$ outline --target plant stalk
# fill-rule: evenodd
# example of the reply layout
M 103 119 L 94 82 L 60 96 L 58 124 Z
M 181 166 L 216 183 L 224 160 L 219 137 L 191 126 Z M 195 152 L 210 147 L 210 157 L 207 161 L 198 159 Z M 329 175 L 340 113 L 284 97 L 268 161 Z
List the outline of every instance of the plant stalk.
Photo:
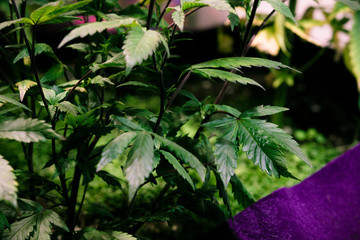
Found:
M 148 13 L 146 25 L 146 29 L 149 30 L 151 26 L 153 12 L 155 3 L 155 0 L 150 0 L 149 11 Z

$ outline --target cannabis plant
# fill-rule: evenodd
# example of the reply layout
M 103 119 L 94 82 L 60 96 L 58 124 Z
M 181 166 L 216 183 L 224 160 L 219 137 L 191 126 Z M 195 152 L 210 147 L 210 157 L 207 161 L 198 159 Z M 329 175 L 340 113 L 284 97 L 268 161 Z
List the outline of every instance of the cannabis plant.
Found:
M 296 178 L 287 169 L 285 155 L 290 152 L 310 165 L 309 161 L 293 138 L 276 125 L 266 121 L 265 117 L 288 110 L 282 107 L 268 106 L 255 106 L 250 109 L 238 109 L 221 103 L 229 84 L 240 84 L 263 88 L 259 83 L 243 74 L 250 67 L 297 70 L 276 61 L 246 56 L 251 44 L 257 33 L 275 12 L 283 15 L 296 24 L 293 14 L 281 0 L 266 0 L 274 9 L 257 29 L 252 27 L 259 1 L 242 0 L 229 2 L 225 0 L 182 0 L 178 5 L 170 7 L 170 0 L 161 6 L 155 0 L 145 1 L 122 8 L 116 1 L 86 0 L 74 3 L 10 0 L 10 20 L 1 23 L 1 87 L 0 138 L 20 142 L 24 156 L 17 161 L 0 157 L 1 185 L 0 197 L 4 202 L 0 209 L 3 239 L 126 239 L 141 238 L 154 225 L 166 232 L 175 231 L 178 237 L 188 239 L 232 217 L 228 194 L 232 194 L 244 208 L 255 202 L 235 173 L 239 152 L 244 152 L 251 161 L 270 176 Z M 211 8 L 228 12 L 232 30 L 239 34 L 242 41 L 238 55 L 192 64 L 176 64 L 172 52 L 182 38 L 186 17 L 201 8 Z M 214 102 L 211 98 L 197 99 L 192 92 L 183 90 L 187 82 L 197 78 L 225 82 Z M 129 95 L 146 103 L 143 91 L 157 95 L 160 102 L 158 109 L 136 108 L 126 100 Z M 39 32 L 57 29 L 63 37 L 55 46 L 44 40 L 40 42 Z M 101 178 L 108 186 L 107 200 L 90 189 L 99 183 Z M 239 19 L 234 7 L 244 8 L 247 14 L 246 19 Z M 167 23 L 162 17 L 169 13 L 173 22 Z M 88 199 L 95 199 L 97 206 L 86 204 Z M 15 167 L 15 171 L 9 166 L 9 162 Z M 66 53 L 73 54 L 70 60 Z

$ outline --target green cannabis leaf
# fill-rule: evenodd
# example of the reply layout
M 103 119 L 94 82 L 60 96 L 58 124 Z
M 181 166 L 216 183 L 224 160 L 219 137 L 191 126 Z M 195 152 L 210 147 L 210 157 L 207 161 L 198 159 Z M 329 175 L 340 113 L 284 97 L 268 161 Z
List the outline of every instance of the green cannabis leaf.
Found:
M 13 172 L 13 168 L 10 166 L 8 161 L 3 158 L 4 157 L 0 155 L 0 199 L 1 201 L 5 201 L 11 203 L 12 205 L 16 207 L 17 205 L 17 187 L 18 183 L 16 182 L 16 178 Z
M 67 43 L 72 40 L 78 37 L 84 38 L 86 36 L 92 35 L 96 33 L 97 32 L 101 32 L 108 29 L 112 28 L 121 27 L 129 27 L 135 24 L 136 24 L 137 20 L 134 18 L 123 18 L 119 19 L 115 19 L 117 20 L 99 22 L 87 23 L 83 24 L 80 26 L 74 29 L 68 34 L 63 39 L 58 46 L 58 48 L 60 48 Z
M 154 143 L 151 135 L 145 132 L 141 132 L 137 134 L 137 135 L 131 148 L 129 153 L 124 171 L 129 184 L 129 199 L 132 199 L 138 187 L 142 184 L 152 171 L 153 162 L 154 158 Z
M 53 130 L 52 130 L 50 125 L 46 123 L 42 120 L 32 119 L 27 119 L 19 118 L 14 120 L 8 120 L 0 122 L 0 138 L 4 138 L 11 139 L 21 142 L 35 142 L 44 141 L 49 138 L 58 139 L 64 138 Z
M 128 75 L 133 67 L 137 64 L 141 63 L 154 53 L 160 42 L 161 41 L 168 50 L 166 42 L 160 33 L 156 31 L 152 30 L 144 30 L 141 26 L 137 25 L 129 31 L 129 32 L 124 43 L 123 48 L 125 56 L 126 64 L 126 75 Z M 169 55 L 169 50 L 168 53 Z

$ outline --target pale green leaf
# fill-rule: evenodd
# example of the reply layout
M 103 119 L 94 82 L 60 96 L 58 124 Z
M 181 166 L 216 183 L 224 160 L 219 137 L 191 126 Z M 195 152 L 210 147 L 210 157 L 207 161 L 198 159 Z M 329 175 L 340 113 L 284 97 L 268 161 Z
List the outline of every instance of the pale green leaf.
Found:
M 114 85 L 113 81 L 112 83 L 111 80 L 108 78 L 104 77 L 100 75 L 97 75 L 97 76 L 89 80 L 91 84 L 96 84 L 102 86 L 100 87 L 104 87 L 105 85 L 105 83 L 107 83 L 111 85 Z
M 18 183 L 16 182 L 16 178 L 13 172 L 13 168 L 10 166 L 8 161 L 3 158 L 4 157 L 0 155 L 0 199 L 1 201 L 5 201 L 11 203 L 13 206 L 17 207 L 17 187 Z
M 65 230 L 65 231 L 69 231 L 66 225 L 62 220 L 58 214 L 51 210 L 48 209 L 32 215 L 12 224 L 11 225 L 11 232 L 8 230 L 4 231 L 3 238 L 5 240 L 22 240 L 29 239 L 30 235 L 33 234 L 31 239 L 44 240 L 50 240 L 52 232 L 51 229 L 51 224 L 59 227 Z
M 297 24 L 296 20 L 289 8 L 282 2 L 284 1 L 278 0 L 263 0 L 268 3 L 279 13 L 287 17 L 293 21 L 293 22 Z
M 63 101 L 61 102 L 57 105 L 59 110 L 62 112 L 68 113 L 73 115 L 76 116 L 77 116 L 77 114 L 79 110 L 77 106 L 68 101 Z
M 162 154 L 180 175 L 191 185 L 194 190 L 195 190 L 195 186 L 190 176 L 183 167 L 178 161 L 171 153 L 161 150 L 160 151 Z
M 123 52 L 120 53 L 115 55 L 103 63 L 97 64 L 99 63 L 95 63 L 89 68 L 94 72 L 102 68 L 115 67 L 119 68 L 124 68 L 126 64 L 125 60 L 125 56 L 124 56 Z
M 255 107 L 245 111 L 239 116 L 243 118 L 248 117 L 256 117 L 272 115 L 278 113 L 289 110 L 288 108 L 273 106 L 266 105 L 266 106 L 261 105 L 256 107 Z
M 7 228 L 3 233 L 2 240 L 24 240 L 29 239 L 30 235 L 34 230 L 35 228 L 37 215 L 36 214 L 29 217 L 27 217 L 10 225 L 11 229 L 11 233 Z
M 191 71 L 194 73 L 196 73 L 201 75 L 207 78 L 219 78 L 222 80 L 226 80 L 230 82 L 240 83 L 241 84 L 245 85 L 249 84 L 258 86 L 263 89 L 264 89 L 260 84 L 253 80 L 249 78 L 244 77 L 231 72 L 216 69 L 212 69 L 202 68 L 200 69 L 195 69 Z
M 63 137 L 55 132 L 50 125 L 46 123 L 42 120 L 32 119 L 27 119 L 20 118 L 12 120 L 14 119 L 4 121 L 0 123 L 0 138 L 12 139 L 17 141 L 24 142 L 35 142 L 44 141 L 49 138 L 58 139 L 62 139 Z
M 227 12 L 236 14 L 236 12 L 231 6 L 228 2 L 227 0 L 201 0 L 198 2 L 208 5 L 210 7 L 220 11 L 227 11 Z
M 356 2 L 355 0 L 335 0 L 338 2 L 342 3 L 346 5 L 350 8 L 355 11 L 360 11 L 360 2 Z
M 91 0 L 81 0 L 83 1 L 76 2 L 72 4 L 62 6 L 56 9 L 55 11 L 51 12 L 49 16 L 52 18 L 56 17 L 62 14 L 71 12 L 72 11 L 80 8 L 87 5 L 93 1 Z M 47 22 L 48 24 L 48 21 Z
M 111 21 L 96 22 L 83 24 L 78 27 L 74 29 L 68 34 L 66 35 L 57 48 L 61 48 L 63 45 L 72 40 L 79 37 L 83 38 L 83 37 L 95 34 L 97 32 L 101 32 L 108 29 L 112 28 L 121 27 L 129 27 L 137 22 L 135 18 L 122 18 L 124 19 L 119 19 Z
M 145 132 L 140 132 L 142 133 L 138 133 L 134 141 L 134 143 L 129 152 L 127 160 L 125 169 L 124 171 L 129 184 L 129 200 L 132 199 L 137 189 L 145 180 L 153 170 L 152 165 L 153 167 L 154 155 L 154 143 L 152 138 L 149 134 Z
M 122 134 L 115 138 L 106 145 L 102 152 L 100 161 L 97 165 L 97 171 L 101 170 L 106 164 L 119 157 L 123 152 L 130 144 L 136 136 L 136 132 L 126 132 Z
M 24 80 L 22 81 L 21 81 L 15 84 L 18 88 L 20 95 L 20 101 L 23 101 L 23 99 L 28 89 L 30 89 L 32 87 L 37 85 L 37 83 L 33 81 L 29 80 Z
M 350 48 L 349 57 L 350 55 L 350 60 L 352 68 L 352 72 L 353 72 L 357 80 L 358 84 L 358 89 L 360 92 L 360 11 L 359 11 L 355 14 L 354 19 L 353 27 L 350 34 L 350 36 L 351 36 L 349 48 Z
M 26 110 L 31 111 L 28 107 L 21 103 L 11 98 L 4 95 L 0 95 L 0 102 L 5 103 L 10 103 L 16 105 L 18 107 L 20 107 Z
M 225 11 L 230 12 L 236 14 L 236 12 L 226 0 L 184 0 L 186 1 L 181 1 L 181 6 L 183 11 L 193 8 L 200 7 L 208 6 L 217 10 L 221 11 Z
M 109 232 L 99 231 L 94 229 L 89 231 L 88 231 L 81 236 L 80 240 L 123 240 L 136 240 L 136 238 L 124 232 L 119 231 L 115 231 Z
M 153 133 L 150 133 L 160 142 L 162 146 L 168 149 L 173 152 L 176 156 L 180 158 L 186 163 L 187 163 L 193 168 L 197 171 L 203 182 L 205 178 L 205 175 L 206 169 L 204 166 L 194 155 L 176 143 L 158 135 Z
M 215 165 L 217 166 L 217 170 L 224 184 L 226 189 L 230 180 L 230 179 L 234 174 L 234 172 L 237 166 L 238 153 L 237 150 L 237 136 L 239 128 L 239 123 L 234 117 L 233 120 L 227 127 L 227 133 L 220 137 L 217 141 L 215 145 L 214 153 L 215 157 Z
M 14 24 L 25 23 L 23 24 L 33 25 L 33 21 L 32 23 L 31 19 L 27 18 L 22 18 L 18 19 L 9 21 L 5 21 L 1 23 L 0 24 L 0 30 L 2 30 L 2 29 L 12 25 Z
M 57 1 L 55 2 L 51 2 L 42 6 L 39 8 L 31 12 L 30 17 L 30 18 L 34 23 L 35 24 L 40 24 L 48 19 L 49 17 L 48 15 L 52 12 L 58 8 L 61 3 L 61 1 Z
M 171 16 L 175 24 L 179 27 L 180 31 L 183 31 L 185 20 L 185 15 L 183 11 L 180 7 L 181 6 L 177 6 L 173 8 L 176 11 L 172 12 L 172 14 Z
M 126 64 L 126 75 L 128 75 L 133 67 L 137 64 L 141 64 L 145 60 L 154 53 L 159 44 L 161 40 L 161 35 L 159 32 L 152 30 L 144 30 L 141 26 L 137 25 L 129 31 L 128 36 L 127 34 L 126 39 L 122 48 L 123 48 L 125 56 Z
M 52 233 L 51 228 L 51 224 L 52 224 L 61 228 L 65 230 L 65 231 L 69 231 L 66 225 L 58 214 L 51 210 L 47 209 L 37 214 L 36 225 L 36 231 L 35 231 L 33 239 L 42 240 L 51 240 L 50 236 L 51 236 Z
M 73 49 L 75 50 L 78 50 L 80 52 L 85 53 L 89 50 L 90 46 L 89 44 L 81 43 L 76 43 L 72 44 L 65 47 Z
M 245 57 L 230 57 L 228 58 L 224 58 L 216 59 L 201 63 L 193 65 L 188 69 L 190 70 L 194 69 L 207 68 L 216 68 L 235 69 L 243 67 L 251 67 L 253 66 L 258 67 L 275 68 L 273 69 L 286 68 L 291 69 L 295 71 L 297 70 L 290 68 L 290 67 L 279 62 L 261 58 Z
M 35 46 L 35 55 L 38 55 L 44 53 L 49 56 L 56 60 L 57 62 L 61 63 L 61 62 L 57 57 L 52 48 L 48 44 L 42 43 L 37 43 Z M 21 59 L 29 56 L 28 50 L 25 48 L 14 58 L 13 63 L 15 63 Z
M 60 93 L 56 94 L 54 90 L 50 89 L 43 88 L 43 91 L 46 99 L 49 103 L 51 105 L 56 105 L 54 104 L 58 103 L 63 100 L 66 96 L 68 92 L 66 91 L 64 91 Z

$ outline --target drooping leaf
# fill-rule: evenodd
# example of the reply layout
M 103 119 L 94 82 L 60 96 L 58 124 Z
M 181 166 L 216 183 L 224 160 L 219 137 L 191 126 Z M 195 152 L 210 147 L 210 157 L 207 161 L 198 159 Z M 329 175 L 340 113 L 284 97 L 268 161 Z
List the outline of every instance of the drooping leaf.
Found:
M 22 18 L 18 19 L 9 21 L 5 21 L 1 23 L 0 24 L 0 30 L 2 30 L 2 29 L 12 25 L 15 24 L 22 23 L 26 24 L 31 25 L 33 24 L 32 20 L 28 18 Z
M 238 202 L 244 209 L 255 203 L 255 199 L 253 197 L 247 190 L 243 185 L 239 178 L 238 178 L 235 174 L 231 177 L 230 182 L 232 186 L 232 191 L 234 195 L 234 197 Z
M 271 5 L 277 12 L 287 17 L 293 21 L 293 22 L 297 24 L 295 17 L 293 15 L 290 10 L 283 2 L 284 1 L 278 0 L 263 0 L 265 1 Z
M 245 85 L 249 84 L 258 86 L 264 89 L 260 84 L 253 80 L 249 78 L 244 77 L 231 72 L 216 69 L 212 69 L 202 68 L 200 69 L 195 69 L 191 71 L 194 73 L 196 73 L 201 75 L 207 78 L 219 78 L 223 80 L 227 80 L 227 81 L 239 83 Z
M 123 52 L 120 53 L 115 55 L 103 63 L 97 64 L 99 63 L 95 63 L 89 68 L 94 72 L 95 72 L 100 69 L 104 68 L 113 67 L 120 68 L 124 68 L 126 64 L 125 59 Z
M 46 123 L 42 120 L 32 119 L 27 119 L 19 118 L 12 120 L 7 120 L 0 123 L 0 138 L 4 138 L 11 139 L 22 142 L 35 142 L 44 141 L 49 138 L 60 139 L 64 138 L 53 130 L 52 130 L 50 125 Z
M 35 55 L 39 55 L 43 53 L 51 57 L 56 60 L 56 61 L 61 63 L 61 62 L 57 57 L 52 48 L 48 44 L 42 43 L 37 43 L 35 46 Z M 21 59 L 29 56 L 28 50 L 25 48 L 14 58 L 13 63 L 15 63 Z
M 232 31 L 236 28 L 235 27 L 239 25 L 240 23 L 240 19 L 238 15 L 233 13 L 230 13 L 228 16 L 228 18 L 230 22 L 230 26 Z
M 100 87 L 104 87 L 105 85 L 105 83 L 112 85 L 114 85 L 113 81 L 112 83 L 111 80 L 108 78 L 104 77 L 100 75 L 97 75 L 97 76 L 91 79 L 90 78 L 90 83 L 92 84 L 96 84 L 102 86 Z
M 351 37 L 350 42 L 350 47 L 349 45 L 350 50 L 349 54 L 350 56 L 350 60 L 352 68 L 352 72 L 353 72 L 357 80 L 358 85 L 358 89 L 360 92 L 360 10 L 355 14 L 354 19 L 353 27 L 350 34 Z
M 190 176 L 183 167 L 178 161 L 171 153 L 161 150 L 160 151 L 162 154 L 169 162 L 177 171 L 192 187 L 195 191 L 195 187 L 193 182 Z
M 51 229 L 51 224 L 61 228 L 66 231 L 69 231 L 66 225 L 63 221 L 58 214 L 51 210 L 46 209 L 46 210 L 40 212 L 32 215 L 12 224 L 11 225 L 11 233 L 9 230 L 5 230 L 3 236 L 3 240 L 12 240 L 29 239 L 30 234 L 34 234 L 32 239 L 46 240 L 50 240 L 52 232 Z
M 126 164 L 125 170 L 124 171 L 129 184 L 129 199 L 132 199 L 138 187 L 142 184 L 152 171 L 152 167 L 154 158 L 154 143 L 152 138 L 149 134 L 145 132 L 140 132 L 142 133 L 138 133 L 134 141 L 134 143 L 130 150 Z
M 37 85 L 37 83 L 33 81 L 29 80 L 24 80 L 22 81 L 21 81 L 15 84 L 18 88 L 20 95 L 20 101 L 23 101 L 25 95 L 27 91 L 27 90 L 36 85 Z
M 350 8 L 355 11 L 360 11 L 360 3 L 353 0 L 335 0 L 338 2 L 342 3 L 346 5 Z
M 228 58 L 224 58 L 216 59 L 201 63 L 193 65 L 189 68 L 189 70 L 206 68 L 216 68 L 235 69 L 243 67 L 251 67 L 253 66 L 258 67 L 275 68 L 273 69 L 286 68 L 291 69 L 295 71 L 297 70 L 290 68 L 290 67 L 279 62 L 261 58 L 245 57 L 230 57 Z
M 242 113 L 241 113 L 240 117 L 244 118 L 247 117 L 258 117 L 271 115 L 285 111 L 289 110 L 288 108 L 273 106 L 266 105 L 266 106 L 261 105 L 256 107 L 255 107 L 245 111 Z
M 96 175 L 97 175 L 108 184 L 112 186 L 118 187 L 120 190 L 122 187 L 119 181 L 119 178 L 118 178 L 111 174 L 105 171 L 101 170 L 96 173 Z
M 134 81 L 129 81 L 125 83 L 123 83 L 117 86 L 117 87 L 128 86 L 136 86 L 152 89 L 157 90 L 155 89 L 159 89 L 156 86 L 148 84 L 142 82 Z
M 13 168 L 10 166 L 8 161 L 3 158 L 4 157 L 0 155 L 0 199 L 1 201 L 5 201 L 11 203 L 12 205 L 16 207 L 17 205 L 17 187 L 18 183 L 16 182 L 16 178 L 13 172 Z
M 113 120 L 115 124 L 115 126 L 120 126 L 120 128 L 124 128 L 123 127 L 131 131 L 141 131 L 146 130 L 139 125 L 133 122 L 127 118 L 125 118 L 117 116 L 113 116 Z
M 108 29 L 112 28 L 121 27 L 129 27 L 137 22 L 135 18 L 124 18 L 122 19 L 118 19 L 111 21 L 96 22 L 83 24 L 78 27 L 74 29 L 68 34 L 66 35 L 59 45 L 58 48 L 60 48 L 68 42 L 78 37 L 84 38 L 83 37 L 95 34 L 97 32 L 101 32 Z
M 181 8 L 179 7 L 181 6 L 177 6 L 171 9 L 173 9 L 176 11 L 173 11 L 171 16 L 174 22 L 178 27 L 181 30 L 179 31 L 183 31 L 185 20 L 185 14 Z
M 54 18 L 62 14 L 71 12 L 72 11 L 80 8 L 87 5 L 93 1 L 91 0 L 81 0 L 83 1 L 76 2 L 72 4 L 62 6 L 51 12 L 50 15 L 51 18 Z
M 128 75 L 133 67 L 137 64 L 140 64 L 150 56 L 152 55 L 158 46 L 160 41 L 162 41 L 163 38 L 159 32 L 152 30 L 144 30 L 141 26 L 137 25 L 129 31 L 128 36 L 127 34 L 126 39 L 122 48 L 123 48 L 125 56 L 126 64 L 126 75 Z
M 59 110 L 63 112 L 72 114 L 72 115 L 76 116 L 78 112 L 79 111 L 77 106 L 68 101 L 64 101 L 60 102 L 57 106 Z
M 182 159 L 185 163 L 187 163 L 193 168 L 197 171 L 203 182 L 205 178 L 205 173 L 206 169 L 202 163 L 191 153 L 179 145 L 174 142 L 169 140 L 166 138 L 153 133 L 151 133 L 162 145 L 171 151 L 178 157 Z
M 240 111 L 235 108 L 232 107 L 227 105 L 210 104 L 206 104 L 204 108 L 204 112 L 205 112 L 210 115 L 214 113 L 215 112 L 225 112 L 234 115 L 235 117 L 239 117 L 241 113 Z
M 2 234 L 3 230 L 6 229 L 6 228 L 11 230 L 10 227 L 10 225 L 7 218 L 5 214 L 0 210 L 0 234 Z
M 116 240 L 136 240 L 136 238 L 124 232 L 119 231 L 115 231 L 109 232 L 100 231 L 93 229 L 95 230 L 88 231 L 81 236 L 80 240 L 109 240 L 107 239 Z
M 230 179 L 234 174 L 234 172 L 237 166 L 238 153 L 237 150 L 237 137 L 239 128 L 239 124 L 237 120 L 233 117 L 233 122 L 227 126 L 227 133 L 222 136 L 217 141 L 215 145 L 214 153 L 215 157 L 215 163 L 217 167 L 217 170 L 224 184 L 226 189 L 230 180 Z
M 62 77 L 64 72 L 64 69 L 63 64 L 57 63 L 53 65 L 52 65 L 40 80 L 42 84 L 43 83 L 47 83 L 55 80 Z
M 100 161 L 97 165 L 97 171 L 100 171 L 105 165 L 118 157 L 130 144 L 136 136 L 136 132 L 126 132 L 110 141 L 103 150 Z
M 61 3 L 60 1 L 55 1 L 57 2 L 51 2 L 42 6 L 39 8 L 31 12 L 30 17 L 30 18 L 34 23 L 35 24 L 41 24 L 41 23 L 46 21 L 49 17 L 48 15 L 56 9 L 58 8 Z
M 26 110 L 31 111 L 28 107 L 21 103 L 11 98 L 4 95 L 0 95 L 0 102 L 5 103 L 10 103 L 22 108 Z

